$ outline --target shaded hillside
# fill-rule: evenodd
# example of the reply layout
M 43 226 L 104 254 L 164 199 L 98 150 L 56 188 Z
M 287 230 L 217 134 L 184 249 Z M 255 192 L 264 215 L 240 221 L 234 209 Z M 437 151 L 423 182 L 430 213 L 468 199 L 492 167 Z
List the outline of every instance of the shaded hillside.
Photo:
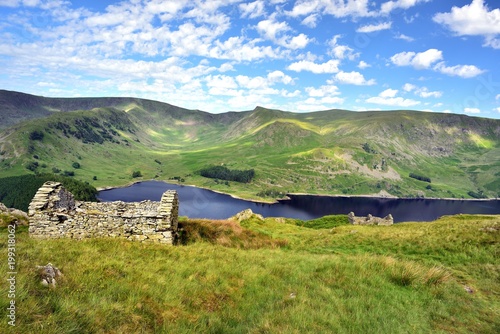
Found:
M 135 107 L 145 110 L 149 113 L 167 113 L 173 117 L 184 117 L 187 115 L 196 115 L 205 121 L 209 121 L 214 118 L 223 122 L 231 122 L 235 113 L 227 113 L 220 116 L 182 108 L 161 102 L 143 99 L 126 97 L 105 97 L 99 98 L 95 97 L 89 98 L 84 97 L 80 98 L 51 98 L 32 95 L 19 92 L 4 90 L 0 90 L 0 129 L 13 125 L 26 120 L 46 117 L 54 113 L 63 112 L 69 112 L 81 110 L 90 110 L 96 108 L 115 108 L 121 110 L 129 110 Z
M 147 179 L 177 180 L 249 198 L 262 198 L 256 194 L 295 193 L 335 194 L 345 195 L 368 194 L 389 195 L 401 197 L 438 197 L 463 198 L 500 196 L 500 120 L 445 114 L 401 110 L 358 112 L 335 110 L 306 113 L 295 113 L 258 107 L 253 111 L 212 114 L 196 110 L 188 110 L 164 103 L 139 99 L 117 98 L 50 99 L 34 97 L 25 103 L 10 101 L 19 110 L 35 109 L 64 102 L 66 106 L 80 107 L 86 105 L 111 104 L 115 106 L 68 112 L 57 112 L 36 120 L 19 123 L 0 132 L 0 174 L 7 176 L 51 171 L 72 172 L 78 178 L 97 186 L 121 185 L 137 180 L 138 174 Z M 228 184 L 202 177 L 199 172 L 204 167 L 222 165 L 235 170 L 255 170 L 255 177 L 252 182 L 242 185 L 235 181 Z M 80 167 L 74 168 L 76 162 Z

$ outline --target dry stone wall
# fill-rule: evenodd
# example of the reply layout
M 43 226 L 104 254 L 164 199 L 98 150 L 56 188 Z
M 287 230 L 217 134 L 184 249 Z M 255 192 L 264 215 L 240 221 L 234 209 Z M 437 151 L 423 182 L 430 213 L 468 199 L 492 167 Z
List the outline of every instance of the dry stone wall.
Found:
M 77 239 L 99 237 L 117 237 L 146 242 L 152 242 L 168 244 L 173 244 L 178 228 L 178 201 L 177 192 L 169 190 L 163 194 L 160 202 L 150 201 L 135 202 L 129 203 L 119 201 L 113 202 L 87 202 L 75 201 L 73 195 L 63 187 L 61 183 L 48 181 L 38 190 L 30 204 L 28 214 L 30 223 L 29 230 L 30 236 L 36 238 L 60 238 L 65 237 Z

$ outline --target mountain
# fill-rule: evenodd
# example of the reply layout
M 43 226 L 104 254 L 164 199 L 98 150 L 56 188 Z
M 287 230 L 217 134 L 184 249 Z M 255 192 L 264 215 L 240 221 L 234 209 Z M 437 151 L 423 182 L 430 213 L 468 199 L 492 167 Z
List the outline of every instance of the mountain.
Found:
M 344 110 L 330 110 L 307 113 L 295 113 L 258 107 L 250 111 L 213 114 L 197 110 L 189 110 L 165 103 L 135 98 L 48 98 L 0 90 L 0 175 L 11 176 L 31 172 L 45 172 L 74 173 L 76 178 L 101 186 L 123 185 L 138 179 L 131 176 L 134 171 L 140 171 L 145 179 L 156 178 L 161 180 L 182 179 L 188 183 L 253 199 L 260 198 L 265 193 L 272 194 L 280 192 L 347 195 L 376 194 L 381 196 L 463 198 L 500 196 L 500 120 L 452 114 L 443 114 L 403 110 L 356 112 Z M 251 183 L 221 182 L 200 176 L 198 170 L 211 165 L 223 165 L 231 169 L 244 170 L 255 169 L 255 177 Z

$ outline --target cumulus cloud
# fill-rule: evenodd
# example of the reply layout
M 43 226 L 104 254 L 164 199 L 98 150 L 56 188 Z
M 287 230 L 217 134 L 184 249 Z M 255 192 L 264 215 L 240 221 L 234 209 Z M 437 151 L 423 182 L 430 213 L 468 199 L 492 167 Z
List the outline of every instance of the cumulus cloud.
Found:
M 349 72 L 339 71 L 334 77 L 334 79 L 338 82 L 342 84 L 363 85 L 373 85 L 377 82 L 373 79 L 367 80 L 364 77 L 361 73 L 355 71 Z
M 370 103 L 398 107 L 409 107 L 414 106 L 420 104 L 420 101 L 409 99 L 404 99 L 406 98 L 396 96 L 399 90 L 390 89 L 386 89 L 377 96 L 366 99 L 365 102 Z
M 500 42 L 497 37 L 500 33 L 500 9 L 498 8 L 491 10 L 485 5 L 483 0 L 473 0 L 471 4 L 460 7 L 453 6 L 450 12 L 444 13 L 437 13 L 433 18 L 434 21 L 445 26 L 447 28 L 459 36 L 485 36 L 485 45 L 495 48 L 500 48 Z
M 442 59 L 442 51 L 435 49 L 429 49 L 426 51 L 417 53 L 413 52 L 402 52 L 394 55 L 390 58 L 393 64 L 400 66 L 408 66 L 410 65 L 417 69 L 423 69 L 428 68 L 434 63 Z
M 400 34 L 394 37 L 397 39 L 399 39 L 404 40 L 408 42 L 413 42 L 415 39 L 411 37 L 400 33 Z
M 467 113 L 471 113 L 476 114 L 481 113 L 481 110 L 478 108 L 474 108 L 466 107 L 468 108 L 464 108 L 464 112 Z
M 485 72 L 474 65 L 464 65 L 446 66 L 444 61 L 440 61 L 443 59 L 442 51 L 435 49 L 430 49 L 426 51 L 418 53 L 412 52 L 403 52 L 393 55 L 390 59 L 393 64 L 397 66 L 412 66 L 417 69 L 432 69 L 435 71 L 451 76 L 458 76 L 464 78 L 472 78 Z
M 273 14 L 269 19 L 258 22 L 256 29 L 262 36 L 278 45 L 291 49 L 301 49 L 307 46 L 311 41 L 308 36 L 303 33 L 296 36 L 291 36 L 285 33 L 292 30 L 287 22 L 278 22 L 276 19 L 276 15 Z
M 356 32 L 361 33 L 370 33 L 379 31 L 383 30 L 387 30 L 391 28 L 392 24 L 392 22 L 384 22 L 386 23 L 382 23 L 373 25 L 367 25 L 360 27 L 356 30 Z
M 451 76 L 458 76 L 464 78 L 471 78 L 479 75 L 485 72 L 474 65 L 461 65 L 449 66 L 445 66 L 444 62 L 439 62 L 441 63 L 436 64 L 435 69 L 439 72 Z
M 288 15 L 294 17 L 308 16 L 315 13 L 325 13 L 339 18 L 350 17 L 366 17 L 375 16 L 376 12 L 369 10 L 370 4 L 369 0 L 334 0 L 328 1 L 312 0 L 299 0 L 294 5 L 293 10 L 285 12 Z
M 388 1 L 382 4 L 381 7 L 380 13 L 384 15 L 390 14 L 392 11 L 400 8 L 403 9 L 407 9 L 416 5 L 422 2 L 427 2 L 431 0 L 397 0 L 395 1 Z
M 331 56 L 342 60 L 343 59 L 348 58 L 349 60 L 353 60 L 357 58 L 360 54 L 356 52 L 350 47 L 346 45 L 338 44 L 338 40 L 343 36 L 341 35 L 335 35 L 333 38 L 328 41 L 328 44 L 331 49 L 328 53 Z
M 398 92 L 398 90 L 392 89 L 387 89 L 385 90 L 379 94 L 379 97 L 386 98 L 392 98 L 396 96 Z
M 407 83 L 403 85 L 403 90 L 406 92 L 413 92 L 414 94 L 419 96 L 423 98 L 427 98 L 432 97 L 437 98 L 441 97 L 443 93 L 440 91 L 431 91 L 426 87 L 419 87 L 415 85 L 408 83 Z
M 306 91 L 310 97 L 323 97 L 340 95 L 340 92 L 338 91 L 338 87 L 334 85 L 323 85 L 318 88 L 312 87 L 306 87 Z
M 363 69 L 370 67 L 372 66 L 364 61 L 360 61 L 357 66 L 358 68 Z
M 241 12 L 241 17 L 257 18 L 257 17 L 266 15 L 265 14 L 265 4 L 263 0 L 260 0 L 249 3 L 244 3 L 239 5 L 239 8 Z
M 338 65 L 339 67 L 340 61 L 338 60 L 330 60 L 324 63 L 318 64 L 314 62 L 306 60 L 303 60 L 293 63 L 286 68 L 295 72 L 308 71 L 316 74 L 325 73 L 337 73 L 339 70 Z

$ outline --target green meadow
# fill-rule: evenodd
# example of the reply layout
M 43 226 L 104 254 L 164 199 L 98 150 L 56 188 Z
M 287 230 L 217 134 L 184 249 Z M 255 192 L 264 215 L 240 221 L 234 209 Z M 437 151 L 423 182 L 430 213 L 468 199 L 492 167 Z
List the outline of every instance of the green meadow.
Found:
M 305 222 L 291 219 L 275 218 L 259 219 L 255 217 L 241 222 L 180 219 L 183 230 L 178 246 L 147 244 L 114 239 L 72 240 L 68 239 L 36 240 L 29 237 L 25 226 L 17 228 L 16 235 L 16 327 L 9 326 L 6 314 L 10 300 L 5 292 L 0 295 L 0 332 L 5 333 L 380 333 L 498 333 L 500 329 L 500 216 L 461 215 L 445 217 L 433 222 L 396 224 L 391 226 L 355 226 L 345 224 L 345 217 L 333 216 Z M 59 268 L 64 275 L 55 288 L 43 287 L 37 279 L 35 267 L 50 262 Z M 3 250 L 7 245 L 7 230 L 4 224 L 1 241 Z M 1 272 L 9 271 L 6 260 L 0 262 Z

